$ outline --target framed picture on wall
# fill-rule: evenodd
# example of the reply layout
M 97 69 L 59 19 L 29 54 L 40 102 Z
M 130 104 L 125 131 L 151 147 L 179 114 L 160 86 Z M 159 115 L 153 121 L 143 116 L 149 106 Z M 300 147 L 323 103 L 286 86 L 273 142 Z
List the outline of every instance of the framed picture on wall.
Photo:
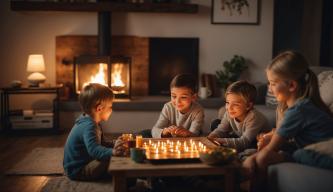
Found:
M 212 0 L 211 21 L 212 24 L 244 24 L 257 25 L 259 24 L 260 4 L 260 0 Z

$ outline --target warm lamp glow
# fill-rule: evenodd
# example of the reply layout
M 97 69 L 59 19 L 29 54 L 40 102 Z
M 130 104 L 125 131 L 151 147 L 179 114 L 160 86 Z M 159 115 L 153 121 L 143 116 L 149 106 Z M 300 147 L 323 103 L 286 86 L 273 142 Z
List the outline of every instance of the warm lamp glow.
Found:
M 27 71 L 30 72 L 41 72 L 45 71 L 45 65 L 43 55 L 39 54 L 31 54 L 33 55 L 29 55 L 27 67 Z
M 39 86 L 39 83 L 43 83 L 46 79 L 46 77 L 42 74 L 38 72 L 46 71 L 45 70 L 45 65 L 43 55 L 39 54 L 31 54 L 33 55 L 29 55 L 27 66 L 27 71 L 33 73 L 28 76 L 28 81 L 30 82 L 30 86 Z

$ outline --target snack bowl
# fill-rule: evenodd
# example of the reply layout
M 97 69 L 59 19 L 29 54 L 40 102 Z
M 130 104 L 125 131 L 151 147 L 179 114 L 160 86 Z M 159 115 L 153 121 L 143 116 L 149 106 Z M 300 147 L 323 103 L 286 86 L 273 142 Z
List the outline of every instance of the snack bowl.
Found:
M 199 155 L 201 161 L 206 164 L 211 165 L 218 165 L 225 164 L 231 161 L 235 158 L 237 153 L 236 149 L 225 147 L 216 147 L 216 148 L 209 150 L 205 152 L 200 152 Z

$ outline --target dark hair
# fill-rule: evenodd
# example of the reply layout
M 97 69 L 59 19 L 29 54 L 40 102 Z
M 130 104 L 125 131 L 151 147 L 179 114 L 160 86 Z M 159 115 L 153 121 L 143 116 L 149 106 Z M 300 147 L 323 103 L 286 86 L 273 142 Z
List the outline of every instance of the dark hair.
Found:
M 198 92 L 197 91 L 197 81 L 195 77 L 191 74 L 178 74 L 180 75 L 176 75 L 172 80 L 170 84 L 170 88 L 179 87 L 184 87 L 188 88 L 194 93 Z
M 243 80 L 239 81 L 237 81 L 229 85 L 226 90 L 225 95 L 225 99 L 227 95 L 231 93 L 237 94 L 244 98 L 246 102 L 255 104 L 254 103 L 256 99 L 257 93 L 256 87 L 248 82 Z
M 113 100 L 114 96 L 113 92 L 109 87 L 96 83 L 91 83 L 84 87 L 79 96 L 79 101 L 81 108 L 83 112 L 90 115 L 92 114 L 92 110 L 103 102 Z
M 297 98 L 301 99 L 308 98 L 318 107 L 322 110 L 331 115 L 332 114 L 327 106 L 321 98 L 319 90 L 318 81 L 317 77 L 311 69 L 309 69 L 309 64 L 305 57 L 301 53 L 294 51 L 285 51 L 274 58 L 270 65 L 268 65 L 267 70 L 272 72 L 284 80 L 293 80 L 297 82 L 298 86 L 296 94 Z M 287 108 L 286 103 L 280 103 L 279 108 L 280 112 L 284 113 Z

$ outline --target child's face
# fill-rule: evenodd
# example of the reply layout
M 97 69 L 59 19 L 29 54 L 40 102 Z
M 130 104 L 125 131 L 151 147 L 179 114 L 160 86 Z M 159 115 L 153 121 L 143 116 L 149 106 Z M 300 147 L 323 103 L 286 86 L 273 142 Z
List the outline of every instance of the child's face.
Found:
M 249 105 L 242 96 L 238 94 L 230 93 L 226 95 L 226 109 L 230 117 L 233 118 L 237 119 L 239 121 L 243 121 L 245 118 L 248 112 L 251 108 L 250 103 Z
M 173 105 L 176 109 L 182 113 L 184 113 L 188 112 L 191 106 L 191 103 L 196 100 L 196 95 L 193 93 L 191 89 L 184 87 L 174 87 L 172 88 L 171 89 L 171 101 Z
M 111 115 L 112 113 L 112 106 L 113 104 L 111 100 L 110 101 L 106 101 L 101 104 L 97 107 L 97 111 L 96 115 L 98 115 L 100 120 L 105 121 L 107 121 Z
M 284 80 L 280 78 L 275 74 L 271 71 L 268 70 L 266 73 L 267 74 L 267 78 L 269 82 L 269 86 L 268 87 L 269 89 L 273 94 L 276 98 L 278 102 L 286 102 L 291 96 L 290 85 L 289 87 L 288 81 Z

